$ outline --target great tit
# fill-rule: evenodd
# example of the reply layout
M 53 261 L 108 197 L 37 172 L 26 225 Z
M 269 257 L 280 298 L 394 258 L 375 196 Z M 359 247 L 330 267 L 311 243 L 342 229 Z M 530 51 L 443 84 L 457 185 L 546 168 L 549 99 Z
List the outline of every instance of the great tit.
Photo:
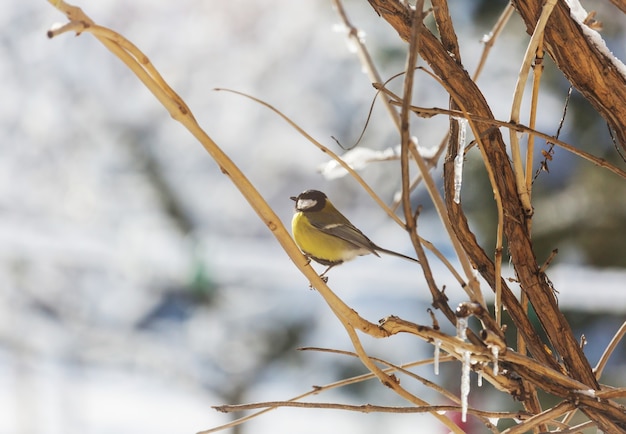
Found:
M 362 255 L 383 253 L 400 257 L 415 262 L 420 262 L 415 259 L 393 251 L 385 249 L 375 244 L 338 211 L 323 192 L 316 190 L 306 190 L 296 197 L 289 198 L 295 201 L 295 213 L 292 220 L 292 231 L 295 242 L 303 253 L 309 258 L 329 267 L 321 274 L 321 278 L 333 267 Z

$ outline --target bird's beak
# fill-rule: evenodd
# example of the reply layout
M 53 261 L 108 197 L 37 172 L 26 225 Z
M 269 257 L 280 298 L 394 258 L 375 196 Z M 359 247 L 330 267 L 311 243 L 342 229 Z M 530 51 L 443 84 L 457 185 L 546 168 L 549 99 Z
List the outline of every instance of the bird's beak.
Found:
M 293 196 L 291 196 L 290 199 L 294 201 L 297 201 L 297 197 Z

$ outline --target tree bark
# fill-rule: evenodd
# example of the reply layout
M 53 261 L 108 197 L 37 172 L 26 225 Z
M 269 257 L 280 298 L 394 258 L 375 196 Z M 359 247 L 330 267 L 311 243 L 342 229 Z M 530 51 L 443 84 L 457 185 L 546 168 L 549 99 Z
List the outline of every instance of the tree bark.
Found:
M 504 214 L 504 232 L 515 270 L 521 287 L 526 293 L 553 347 L 559 354 L 570 376 L 594 389 L 599 388 L 590 366 L 571 330 L 569 324 L 559 309 L 549 280 L 540 270 L 535 258 L 526 223 L 526 217 L 517 194 L 516 181 L 500 131 L 487 123 L 477 124 L 478 134 L 482 141 L 485 163 L 492 167 L 495 186 L 501 196 Z M 470 113 L 492 120 L 493 115 L 479 88 L 459 62 L 444 48 L 442 43 L 422 24 L 419 48 L 420 54 L 430 66 L 434 72 L 446 85 L 452 97 Z M 452 203 L 447 197 L 450 218 L 460 240 L 475 266 L 491 287 L 495 288 L 496 279 L 502 278 L 493 274 L 493 263 L 476 242 L 470 231 L 470 236 L 460 228 L 468 228 L 459 204 Z M 393 26 L 403 40 L 408 41 L 411 26 L 410 13 L 405 4 L 398 1 L 368 0 L 376 12 Z M 503 291 L 503 301 L 516 324 L 528 324 L 528 320 L 519 308 L 519 304 L 511 292 Z M 522 326 L 520 330 L 529 343 L 529 349 L 535 357 L 543 361 L 548 361 L 543 347 L 534 333 Z M 448 179 L 452 177 L 449 161 L 444 165 L 444 178 Z M 446 187 L 446 196 L 451 196 L 451 191 Z M 554 366 L 553 360 L 549 363 Z
M 608 54 L 608 50 L 600 48 L 587 33 L 595 32 L 572 18 L 569 7 L 565 1 L 559 1 L 554 8 L 546 26 L 544 34 L 544 45 L 551 58 L 570 82 L 592 105 L 608 123 L 614 131 L 622 148 L 626 150 L 626 78 L 624 74 L 625 67 L 619 60 Z M 543 0 L 513 0 L 514 6 L 526 24 L 527 32 L 531 35 L 541 11 Z M 618 7 L 624 8 L 624 1 L 612 0 Z

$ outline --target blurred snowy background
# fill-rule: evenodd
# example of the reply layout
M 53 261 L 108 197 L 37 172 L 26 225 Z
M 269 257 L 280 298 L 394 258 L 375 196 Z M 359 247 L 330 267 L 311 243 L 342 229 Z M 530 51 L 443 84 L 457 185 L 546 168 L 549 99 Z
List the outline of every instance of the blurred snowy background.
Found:
M 2 13 L 0 136 L 0 433 L 191 433 L 229 421 L 230 416 L 215 412 L 210 405 L 285 399 L 364 370 L 356 362 L 338 356 L 295 351 L 302 345 L 351 349 L 342 329 L 243 199 L 198 143 L 166 113 L 128 70 L 90 35 L 45 38 L 49 26 L 66 20 L 45 1 L 6 3 Z M 144 51 L 173 88 L 183 97 L 209 135 L 234 159 L 288 225 L 293 211 L 289 197 L 307 188 L 320 188 L 377 243 L 410 254 L 408 241 L 351 179 L 325 181 L 316 171 L 326 157 L 269 110 L 239 96 L 212 90 L 220 86 L 250 93 L 276 106 L 324 144 L 339 152 L 330 135 L 349 145 L 355 141 L 363 127 L 374 92 L 341 30 L 330 1 L 267 0 L 263 2 L 187 0 L 168 2 L 116 1 L 78 3 L 96 22 L 120 32 Z M 626 272 L 624 183 L 557 150 L 548 174 L 541 174 L 536 189 L 547 194 L 536 198 L 538 258 L 558 246 L 561 252 L 550 275 L 577 332 L 587 335 L 589 357 L 594 364 L 624 317 Z M 371 321 L 392 314 L 427 324 L 429 299 L 421 274 L 410 264 L 388 258 L 366 257 L 332 271 L 330 284 L 350 305 Z M 244 425 L 243 432 L 303 433 L 350 432 L 444 432 L 428 415 L 367 415 L 328 411 L 280 409 Z M 513 87 L 526 41 L 521 24 L 515 16 L 493 51 L 480 82 L 498 118 L 507 119 Z M 383 78 L 403 70 L 405 46 L 364 1 L 345 2 L 352 21 L 362 29 Z M 450 0 L 466 67 L 472 72 L 483 48 L 481 41 L 507 2 Z M 562 138 L 614 161 L 615 153 L 602 121 L 575 95 Z M 555 133 L 568 85 L 548 64 L 538 129 Z M 490 214 L 483 216 L 486 184 L 471 181 L 482 169 L 469 160 L 463 196 L 487 245 L 491 245 Z M 433 348 L 404 336 L 381 342 L 364 341 L 371 353 L 406 362 L 430 355 Z M 323 394 L 316 400 L 402 405 L 389 391 L 363 385 Z M 377 104 L 362 146 L 381 150 L 400 141 L 381 105 Z M 397 162 L 387 162 L 367 168 L 362 174 L 389 203 L 398 186 Z M 605 25 L 605 38 L 618 57 L 624 59 L 624 23 L 609 5 L 591 4 Z M 420 221 L 421 234 L 445 253 L 451 252 L 424 194 L 417 192 L 413 200 L 426 206 Z M 414 129 L 423 147 L 436 147 L 445 133 L 446 119 L 416 120 Z M 423 75 L 417 77 L 416 101 L 423 106 L 447 106 L 446 96 Z M 447 285 L 452 305 L 465 299 L 443 267 L 434 263 L 438 285 Z M 605 374 L 615 378 L 626 357 L 623 344 Z M 460 379 L 455 366 L 435 380 L 454 388 Z

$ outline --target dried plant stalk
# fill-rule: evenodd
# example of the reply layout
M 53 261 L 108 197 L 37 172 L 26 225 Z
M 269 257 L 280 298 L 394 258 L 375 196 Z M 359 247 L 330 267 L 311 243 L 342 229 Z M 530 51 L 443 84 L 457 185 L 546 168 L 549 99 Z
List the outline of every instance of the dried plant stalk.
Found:
M 547 430 L 551 425 L 566 429 L 571 414 L 579 408 L 590 420 L 581 426 L 596 426 L 607 432 L 626 432 L 626 411 L 614 399 L 625 396 L 626 390 L 601 387 L 598 381 L 606 361 L 626 332 L 622 325 L 594 371 L 590 366 L 558 306 L 544 268 L 539 267 L 533 253 L 530 235 L 531 210 L 529 177 L 532 151 L 528 151 L 525 171 L 519 149 L 513 145 L 513 165 L 509 161 L 499 127 L 508 127 L 513 138 L 518 130 L 542 137 L 624 177 L 626 173 L 618 168 L 537 131 L 519 124 L 519 104 L 515 102 L 510 123 L 497 121 L 476 84 L 463 67 L 453 24 L 445 0 L 432 0 L 434 17 L 439 33 L 439 39 L 423 25 L 422 0 L 417 2 L 417 11 L 399 0 L 369 0 L 370 5 L 409 43 L 403 96 L 397 97 L 381 86 L 393 120 L 400 128 L 402 149 L 401 154 L 403 221 L 384 203 L 367 183 L 339 157 L 315 140 L 276 108 L 253 97 L 249 97 L 271 109 L 346 169 L 393 219 L 407 229 L 422 263 L 435 305 L 454 324 L 462 307 L 479 319 L 484 329 L 479 333 L 468 330 L 468 340 L 442 333 L 433 314 L 433 328 L 390 316 L 377 325 L 361 317 L 338 297 L 316 273 L 296 246 L 280 220 L 249 180 L 197 123 L 187 105 L 169 86 L 140 50 L 116 32 L 96 24 L 78 8 L 57 0 L 48 0 L 68 17 L 69 23 L 48 33 L 53 37 L 69 31 L 91 33 L 130 68 L 171 114 L 192 133 L 237 187 L 302 273 L 320 293 L 343 326 L 355 350 L 350 356 L 357 357 L 371 373 L 310 391 L 291 400 L 219 407 L 225 411 L 263 408 L 262 412 L 204 432 L 212 432 L 234 425 L 271 409 L 283 406 L 329 408 L 367 412 L 428 412 L 457 434 L 464 431 L 440 411 L 458 411 L 460 407 L 431 405 L 399 382 L 394 373 L 399 372 L 433 389 L 455 402 L 459 401 L 445 389 L 399 366 L 369 356 L 356 330 L 377 338 L 406 333 L 424 341 L 434 343 L 446 354 L 443 359 L 465 359 L 464 353 L 469 352 L 477 370 L 500 391 L 508 393 L 523 401 L 527 412 L 492 412 L 469 408 L 469 413 L 477 415 L 490 430 L 499 432 L 487 419 L 491 417 L 521 418 L 526 421 L 505 431 L 509 434 L 535 429 Z M 420 115 L 443 114 L 467 119 L 477 142 L 491 181 L 499 218 L 495 259 L 490 258 L 477 242 L 469 227 L 461 204 L 452 200 L 453 180 L 451 162 L 458 151 L 456 118 L 451 123 L 446 161 L 444 165 L 445 202 L 439 197 L 425 162 L 410 138 L 410 117 L 412 113 Z M 626 94 L 626 80 L 610 73 L 601 79 L 611 80 L 613 98 L 606 100 L 604 82 L 593 88 L 589 78 L 598 79 L 595 67 L 613 65 L 600 50 L 587 43 L 567 54 L 558 46 L 564 36 L 588 42 L 588 36 L 571 17 L 564 2 L 529 0 L 513 3 L 534 33 L 519 81 L 524 83 L 531 56 L 536 54 L 544 34 L 547 51 L 571 80 L 608 120 L 622 144 L 626 143 L 624 97 L 618 102 L 614 100 Z M 452 310 L 444 293 L 436 285 L 422 247 L 428 243 L 417 235 L 416 213 L 409 199 L 411 158 L 416 162 L 434 203 L 438 203 L 442 219 L 450 230 L 467 278 L 467 293 L 473 302 Z M 411 407 L 295 402 L 307 396 L 367 378 L 375 378 L 410 403 Z M 450 94 L 451 110 L 420 108 L 412 104 L 414 75 L 419 54 L 430 66 L 436 79 Z M 489 314 L 476 280 L 471 277 L 473 267 L 479 271 L 507 309 L 529 351 L 517 352 L 506 347 L 498 309 L 493 319 Z M 507 241 L 518 282 L 538 316 L 549 341 L 562 359 L 562 364 L 546 347 L 528 319 L 527 312 L 501 276 L 501 254 L 504 237 Z M 535 389 L 541 389 L 561 399 L 560 403 L 542 412 Z M 373 77 L 378 78 L 364 44 L 361 53 Z M 580 71 L 572 71 L 571 64 L 584 55 L 593 57 L 582 65 L 574 63 Z M 349 22 L 339 0 L 336 4 L 345 24 Z M 512 9 L 508 6 L 502 16 L 502 23 L 507 21 Z M 558 19 L 566 22 L 565 29 L 553 25 Z M 393 106 L 401 106 L 399 116 Z M 538 24 L 530 17 L 540 17 Z M 458 272 L 456 279 L 464 285 Z

